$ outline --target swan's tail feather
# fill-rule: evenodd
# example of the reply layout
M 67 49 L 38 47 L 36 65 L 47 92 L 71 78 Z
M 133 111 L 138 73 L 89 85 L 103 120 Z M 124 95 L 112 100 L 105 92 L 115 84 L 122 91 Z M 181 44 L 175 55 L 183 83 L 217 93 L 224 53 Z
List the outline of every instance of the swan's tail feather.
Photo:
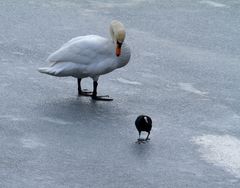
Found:
M 54 76 L 62 77 L 67 76 L 75 76 L 76 74 L 76 70 L 77 72 L 78 67 L 76 67 L 76 64 L 69 62 L 55 62 L 57 63 L 53 63 L 51 66 L 47 67 L 40 68 L 37 70 L 41 73 L 48 74 Z
M 41 73 L 47 74 L 55 76 L 62 76 L 58 73 L 60 73 L 60 71 L 53 67 L 42 67 L 44 68 L 40 68 L 37 70 Z

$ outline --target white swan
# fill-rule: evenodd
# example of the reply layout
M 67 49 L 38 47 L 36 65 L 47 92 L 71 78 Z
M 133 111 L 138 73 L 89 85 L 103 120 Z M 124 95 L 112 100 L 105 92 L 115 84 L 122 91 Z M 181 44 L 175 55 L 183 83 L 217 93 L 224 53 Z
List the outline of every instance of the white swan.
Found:
M 59 77 L 70 76 L 78 78 L 78 95 L 91 96 L 95 100 L 113 100 L 105 96 L 97 96 L 97 88 L 99 76 L 110 72 L 116 69 L 125 66 L 129 62 L 131 54 L 130 49 L 124 41 L 125 37 L 125 30 L 123 24 L 120 22 L 115 20 L 111 22 L 110 28 L 110 32 L 112 40 L 104 38 L 100 36 L 94 35 L 80 36 L 72 39 L 66 43 L 59 49 L 48 57 L 47 61 L 53 63 L 50 67 L 38 68 L 39 72 Z M 93 80 L 93 92 L 86 92 L 81 89 L 81 78 L 91 77 Z

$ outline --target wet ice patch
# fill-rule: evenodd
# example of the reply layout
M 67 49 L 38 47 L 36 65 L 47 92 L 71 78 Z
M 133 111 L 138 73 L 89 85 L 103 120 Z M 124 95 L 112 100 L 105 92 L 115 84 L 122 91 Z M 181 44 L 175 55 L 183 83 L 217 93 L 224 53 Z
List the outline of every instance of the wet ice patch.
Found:
M 222 168 L 233 175 L 238 178 L 240 178 L 240 141 L 238 138 L 228 135 L 204 135 L 202 136 L 194 137 L 193 140 L 196 144 L 200 146 L 199 151 L 200 152 L 203 159 L 208 162 L 212 164 Z
M 219 8 L 226 7 L 227 7 L 227 5 L 213 1 L 205 0 L 199 2 L 202 4 L 206 4 L 210 6 Z
M 143 85 L 141 83 L 136 81 L 132 81 L 122 78 L 117 78 L 116 80 L 121 83 L 125 84 L 134 85 Z
M 199 95 L 203 95 L 202 96 L 207 94 L 209 93 L 205 92 L 199 90 L 194 87 L 193 86 L 191 83 L 178 83 L 179 88 L 182 90 L 192 93 Z
M 42 143 L 37 139 L 35 138 L 23 138 L 22 137 L 21 142 L 23 146 L 23 147 L 33 149 L 39 147 L 43 147 L 46 145 Z

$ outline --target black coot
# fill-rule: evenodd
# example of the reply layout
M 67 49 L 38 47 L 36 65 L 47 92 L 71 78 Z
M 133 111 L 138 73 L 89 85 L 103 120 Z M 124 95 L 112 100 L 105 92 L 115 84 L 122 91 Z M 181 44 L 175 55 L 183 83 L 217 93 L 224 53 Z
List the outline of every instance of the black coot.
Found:
M 145 141 L 149 140 L 150 130 L 151 132 L 152 126 L 152 121 L 150 117 L 146 115 L 142 115 L 138 116 L 135 122 L 136 127 L 139 133 L 139 140 L 141 140 L 140 137 L 142 131 L 144 131 L 148 133 L 148 134 L 145 140 L 147 140 Z

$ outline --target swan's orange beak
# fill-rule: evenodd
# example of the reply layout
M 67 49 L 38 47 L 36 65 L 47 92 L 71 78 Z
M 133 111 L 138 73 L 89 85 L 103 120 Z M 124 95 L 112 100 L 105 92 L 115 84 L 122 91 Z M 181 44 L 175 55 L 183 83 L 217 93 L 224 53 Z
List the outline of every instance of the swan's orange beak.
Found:
M 120 56 L 121 54 L 121 49 L 122 43 L 121 43 L 117 41 L 117 45 L 115 53 L 116 53 L 116 56 Z

